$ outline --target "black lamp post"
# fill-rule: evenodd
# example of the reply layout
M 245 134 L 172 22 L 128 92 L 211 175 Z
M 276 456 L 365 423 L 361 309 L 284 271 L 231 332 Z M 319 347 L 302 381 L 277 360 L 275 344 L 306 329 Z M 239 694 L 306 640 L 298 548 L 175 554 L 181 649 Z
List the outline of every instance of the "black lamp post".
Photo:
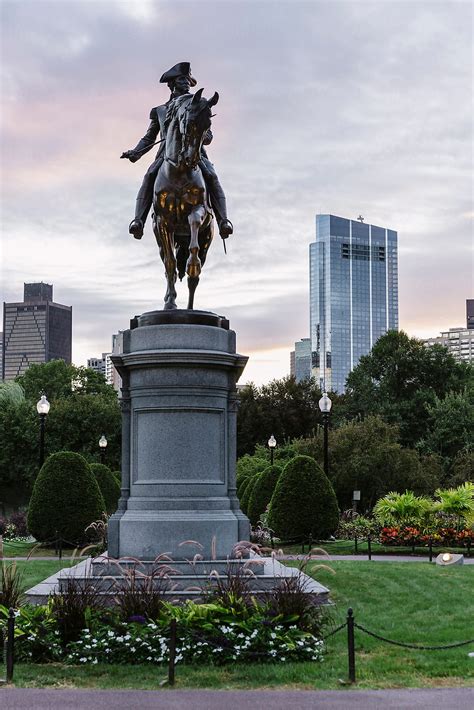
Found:
M 270 450 L 271 464 L 273 467 L 274 457 L 274 449 L 276 448 L 277 444 L 275 437 L 272 434 L 267 443 Z
M 105 435 L 102 435 L 99 441 L 100 453 L 100 461 L 103 465 L 105 462 L 105 458 L 106 450 L 108 443 L 106 438 Z
M 319 407 L 323 417 L 324 433 L 324 471 L 327 477 L 329 474 L 329 464 L 328 441 L 328 436 L 329 416 L 332 405 L 332 402 L 325 391 L 319 401 Z
M 50 404 L 47 399 L 45 394 L 43 392 L 41 397 L 36 406 L 37 407 L 37 411 L 40 417 L 40 450 L 39 463 L 41 468 L 44 462 L 44 443 L 45 425 L 45 421 L 50 409 Z

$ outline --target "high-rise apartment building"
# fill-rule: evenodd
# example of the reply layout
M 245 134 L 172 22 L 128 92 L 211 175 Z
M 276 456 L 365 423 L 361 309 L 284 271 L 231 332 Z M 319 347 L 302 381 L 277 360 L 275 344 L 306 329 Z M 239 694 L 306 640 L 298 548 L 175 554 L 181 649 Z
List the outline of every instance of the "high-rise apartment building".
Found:
M 34 363 L 40 364 L 55 359 L 61 359 L 71 364 L 72 342 L 72 308 L 53 302 L 53 286 L 45 283 L 24 284 L 24 298 L 23 302 L 4 303 L 3 320 L 3 379 L 10 380 L 23 373 Z
M 367 354 L 380 336 L 389 330 L 398 328 L 398 278 L 397 231 L 328 214 L 316 215 L 316 241 L 310 244 L 310 323 L 312 372 L 322 389 L 343 392 L 347 376 L 357 363 L 362 355 Z
M 468 299 L 466 302 L 466 327 L 455 327 L 441 332 L 440 336 L 429 338 L 423 341 L 426 346 L 431 346 L 437 344 L 445 346 L 457 361 L 470 363 L 474 363 L 474 299 Z

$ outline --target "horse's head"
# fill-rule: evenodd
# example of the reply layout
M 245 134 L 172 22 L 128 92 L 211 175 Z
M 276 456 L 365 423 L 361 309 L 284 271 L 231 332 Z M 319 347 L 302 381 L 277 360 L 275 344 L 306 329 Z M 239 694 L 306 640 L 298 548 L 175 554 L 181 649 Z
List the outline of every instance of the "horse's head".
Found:
M 188 168 L 195 168 L 200 158 L 202 144 L 205 132 L 210 128 L 211 124 L 212 107 L 218 102 L 219 96 L 216 91 L 212 98 L 208 100 L 202 97 L 203 89 L 200 89 L 188 103 L 182 105 L 178 113 L 179 123 L 179 128 L 182 139 L 182 146 L 180 158 L 180 162 Z

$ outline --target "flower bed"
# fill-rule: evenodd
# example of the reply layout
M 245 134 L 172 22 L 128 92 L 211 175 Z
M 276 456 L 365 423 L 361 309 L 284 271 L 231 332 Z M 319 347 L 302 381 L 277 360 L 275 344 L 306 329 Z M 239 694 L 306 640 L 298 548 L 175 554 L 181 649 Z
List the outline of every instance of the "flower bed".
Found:
M 381 529 L 380 536 L 380 543 L 384 545 L 398 546 L 417 545 L 428 545 L 431 539 L 433 546 L 465 546 L 474 545 L 474 530 L 466 528 L 461 530 L 457 530 L 449 527 L 436 529 L 427 532 L 413 526 L 388 526 Z
M 286 615 L 276 614 L 271 604 L 236 605 L 232 610 L 215 603 L 198 604 L 189 602 L 179 607 L 164 602 L 159 618 L 154 621 L 139 615 L 132 616 L 126 621 L 121 620 L 116 611 L 87 608 L 82 625 L 77 616 L 62 618 L 54 613 L 54 606 L 51 602 L 43 607 L 22 606 L 16 613 L 16 657 L 21 662 L 65 662 L 73 664 L 94 664 L 102 663 L 127 664 L 162 664 L 168 661 L 169 628 L 172 617 L 177 621 L 176 662 L 219 665 L 232 662 L 255 660 L 277 662 L 305 660 L 323 661 L 323 643 L 320 638 L 321 613 L 315 608 L 313 619 L 295 614 Z M 9 610 L 0 606 L 0 626 L 5 624 Z

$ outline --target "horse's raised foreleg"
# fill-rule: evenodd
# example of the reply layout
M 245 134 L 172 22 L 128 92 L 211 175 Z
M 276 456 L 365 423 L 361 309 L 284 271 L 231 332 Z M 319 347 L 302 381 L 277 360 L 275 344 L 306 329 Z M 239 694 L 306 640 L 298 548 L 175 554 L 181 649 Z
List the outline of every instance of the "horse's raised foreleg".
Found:
M 174 232 L 166 223 L 164 219 L 159 217 L 155 217 L 153 226 L 155 235 L 159 248 L 161 257 L 164 264 L 167 281 L 167 288 L 164 300 L 165 305 L 164 310 L 177 309 L 176 300 L 177 292 L 176 294 L 175 284 L 177 276 L 175 252 L 174 247 Z

